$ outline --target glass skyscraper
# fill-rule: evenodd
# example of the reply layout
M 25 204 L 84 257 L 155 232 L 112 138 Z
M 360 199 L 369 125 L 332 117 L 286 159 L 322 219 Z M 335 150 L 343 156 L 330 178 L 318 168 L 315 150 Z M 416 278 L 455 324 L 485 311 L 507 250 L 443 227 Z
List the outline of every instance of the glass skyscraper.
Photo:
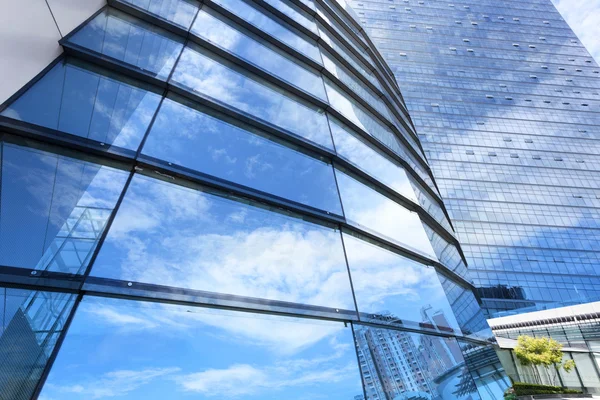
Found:
M 397 80 L 468 262 L 470 274 L 489 314 L 593 301 L 600 296 L 600 201 L 599 154 L 600 68 L 549 0 L 518 1 L 352 0 L 351 4 L 365 30 L 391 68 Z
M 1 16 L 4 35 L 0 119 L 0 396 L 1 400 L 130 399 L 367 399 L 476 400 L 499 399 L 509 383 L 494 351 L 492 335 L 466 270 L 465 259 L 394 76 L 345 3 L 321 0 L 172 0 L 48 1 L 37 6 L 17 1 Z

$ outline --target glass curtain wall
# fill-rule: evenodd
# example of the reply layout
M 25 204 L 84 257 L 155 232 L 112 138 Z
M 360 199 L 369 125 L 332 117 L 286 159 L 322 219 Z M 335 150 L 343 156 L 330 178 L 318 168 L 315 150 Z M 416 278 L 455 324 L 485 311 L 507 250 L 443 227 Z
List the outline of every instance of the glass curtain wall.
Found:
M 483 367 L 469 361 L 474 349 L 488 348 L 493 340 L 466 272 L 462 252 L 397 86 L 388 68 L 349 12 L 339 3 L 319 0 L 212 0 L 201 3 L 191 0 L 114 0 L 61 40 L 65 53 L 0 108 L 0 292 L 3 296 L 0 338 L 0 392 L 12 399 L 152 399 L 265 398 L 391 399 L 486 399 L 506 382 L 502 371 L 478 376 Z M 497 359 L 488 354 L 487 365 L 496 366 Z

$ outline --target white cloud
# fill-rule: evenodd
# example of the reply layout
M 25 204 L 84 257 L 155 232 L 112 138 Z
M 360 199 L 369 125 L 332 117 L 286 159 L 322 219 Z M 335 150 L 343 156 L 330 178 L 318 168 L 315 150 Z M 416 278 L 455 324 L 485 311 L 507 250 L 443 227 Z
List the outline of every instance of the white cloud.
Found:
M 597 39 L 600 37 L 600 0 L 552 0 L 558 10 L 580 39 L 597 61 L 600 60 L 600 40 Z
M 99 377 L 95 377 L 87 382 L 69 385 L 58 385 L 51 383 L 46 384 L 47 389 L 53 393 L 72 394 L 76 394 L 85 398 L 94 399 L 99 399 L 123 396 L 128 394 L 147 384 L 151 383 L 155 379 L 163 377 L 179 372 L 180 368 L 149 368 L 142 370 L 119 370 L 106 373 Z

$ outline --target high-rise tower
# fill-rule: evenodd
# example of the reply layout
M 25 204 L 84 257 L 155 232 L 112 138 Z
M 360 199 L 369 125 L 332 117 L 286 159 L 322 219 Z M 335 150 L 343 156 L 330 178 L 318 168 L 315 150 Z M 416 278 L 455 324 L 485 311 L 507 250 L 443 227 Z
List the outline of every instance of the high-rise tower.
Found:
M 469 264 L 470 274 L 489 313 L 534 307 L 551 307 L 563 303 L 585 303 L 600 296 L 600 178 L 597 171 L 600 166 L 600 68 L 549 0 L 518 1 L 352 0 L 352 5 L 366 31 L 390 66 L 398 82 Z
M 465 270 L 464 257 L 393 75 L 345 6 L 326 0 L 135 0 L 87 1 L 29 0 L 7 4 L 0 14 L 3 52 L 0 121 L 0 399 L 52 399 L 346 399 L 499 399 L 508 382 L 491 347 L 491 333 Z M 469 362 L 468 355 L 477 352 L 493 355 L 477 365 Z M 387 364 L 390 370 L 369 373 Z M 480 374 L 487 367 L 495 374 Z

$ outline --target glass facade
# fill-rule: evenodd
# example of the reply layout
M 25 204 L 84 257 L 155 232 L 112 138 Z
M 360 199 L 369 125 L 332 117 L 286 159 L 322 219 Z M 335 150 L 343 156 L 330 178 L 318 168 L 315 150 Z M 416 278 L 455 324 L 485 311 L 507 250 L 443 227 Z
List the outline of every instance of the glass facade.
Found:
M 600 183 L 596 170 L 600 152 L 598 145 L 598 107 L 600 99 L 600 68 L 549 0 L 518 2 L 414 0 L 350 0 L 356 17 L 391 68 L 402 89 L 402 93 L 467 260 L 470 274 L 486 309 L 490 314 L 523 308 L 595 301 L 600 295 L 600 269 L 598 225 L 600 218 Z
M 14 399 L 254 399 L 453 400 L 494 399 L 509 382 L 492 353 L 482 365 L 469 362 L 473 349 L 490 349 L 494 341 L 466 270 L 463 254 L 400 92 L 388 68 L 345 4 L 320 0 L 208 0 L 113 0 L 60 41 L 64 53 L 0 108 L 0 347 L 0 397 Z

